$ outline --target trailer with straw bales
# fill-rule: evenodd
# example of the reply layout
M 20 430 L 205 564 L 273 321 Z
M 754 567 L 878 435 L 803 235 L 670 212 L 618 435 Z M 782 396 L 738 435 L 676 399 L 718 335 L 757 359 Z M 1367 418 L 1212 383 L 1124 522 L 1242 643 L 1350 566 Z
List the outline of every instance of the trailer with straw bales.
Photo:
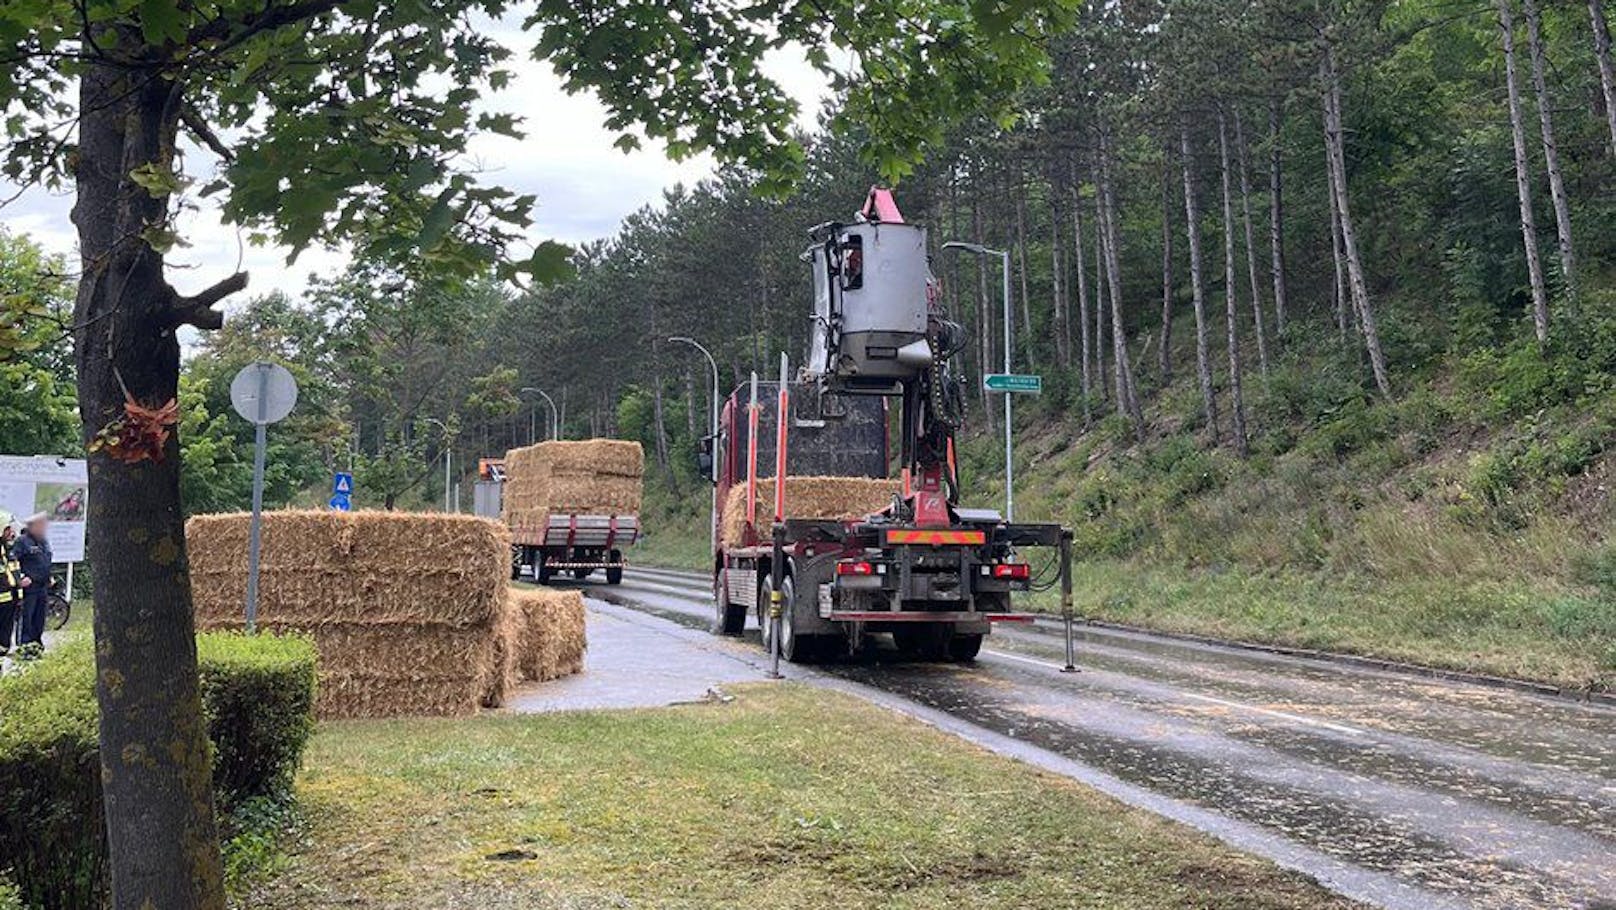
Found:
M 619 584 L 626 562 L 623 551 L 638 539 L 645 455 L 639 442 L 609 439 L 568 441 L 552 440 L 508 451 L 502 460 L 483 460 L 476 498 L 477 514 L 500 519 L 510 531 L 512 545 L 510 576 L 513 580 L 527 574 L 542 584 L 558 573 L 566 573 L 580 581 L 601 570 L 609 584 Z

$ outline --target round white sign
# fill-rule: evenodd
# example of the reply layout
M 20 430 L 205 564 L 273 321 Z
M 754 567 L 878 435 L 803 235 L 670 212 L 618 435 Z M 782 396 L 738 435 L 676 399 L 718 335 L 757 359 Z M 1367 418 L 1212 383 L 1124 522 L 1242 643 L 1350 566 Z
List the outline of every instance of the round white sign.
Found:
M 298 389 L 294 377 L 281 365 L 265 362 L 255 362 L 244 367 L 233 379 L 230 392 L 232 404 L 237 413 L 254 424 L 273 424 L 285 418 L 295 407 Z

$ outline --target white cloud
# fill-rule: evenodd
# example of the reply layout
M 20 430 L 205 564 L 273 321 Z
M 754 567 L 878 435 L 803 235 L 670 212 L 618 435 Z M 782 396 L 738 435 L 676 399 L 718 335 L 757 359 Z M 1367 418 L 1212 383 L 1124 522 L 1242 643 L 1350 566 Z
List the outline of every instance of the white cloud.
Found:
M 508 23 L 493 24 L 493 31 L 515 51 L 509 65 L 515 74 L 509 89 L 480 103 L 480 109 L 515 113 L 524 118 L 525 139 L 479 135 L 470 146 L 471 164 L 483 171 L 483 181 L 537 196 L 531 240 L 555 239 L 574 244 L 611 235 L 625 216 L 645 205 L 659 203 L 663 190 L 677 183 L 691 184 L 713 173 L 714 161 L 704 156 L 681 162 L 670 162 L 659 145 L 647 142 L 642 150 L 625 154 L 611 145 L 617 136 L 602 126 L 606 109 L 591 95 L 568 95 L 548 67 L 531 61 L 522 46 L 522 34 Z M 205 201 L 202 210 L 182 214 L 179 227 L 190 246 L 170 252 L 171 282 L 183 293 L 194 292 L 233 272 L 238 263 L 250 273 L 249 293 L 281 290 L 296 296 L 306 288 L 311 273 L 326 274 L 339 268 L 348 260 L 344 250 L 307 249 L 289 266 L 286 249 L 249 245 L 244 232 L 220 223 L 218 209 Z M 75 232 L 69 220 L 72 198 L 33 187 L 0 212 L 0 225 L 31 236 L 51 251 L 76 258 Z M 800 103 L 799 126 L 810 128 L 827 93 L 825 81 L 804 59 L 799 48 L 771 54 L 764 67 Z M 187 156 L 190 162 L 211 162 L 210 154 L 191 148 Z M 0 181 L 0 193 L 9 196 L 15 189 Z

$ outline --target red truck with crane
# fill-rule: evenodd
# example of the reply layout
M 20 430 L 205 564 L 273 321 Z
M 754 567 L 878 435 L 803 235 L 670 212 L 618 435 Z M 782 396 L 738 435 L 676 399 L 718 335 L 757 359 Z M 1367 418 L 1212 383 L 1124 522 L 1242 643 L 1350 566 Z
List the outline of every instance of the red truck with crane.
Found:
M 715 460 L 716 503 L 727 503 L 731 487 L 747 484 L 747 516 L 740 534 L 719 543 L 714 554 L 715 633 L 739 635 L 749 614 L 756 616 L 767 648 L 789 661 L 800 662 L 857 651 L 871 634 L 890 633 L 899 650 L 919 659 L 972 661 L 995 623 L 1032 621 L 1012 608 L 1011 594 L 1059 581 L 1065 615 L 1071 616 L 1070 531 L 1056 524 L 1007 522 L 996 510 L 961 508 L 954 442 L 963 420 L 965 390 L 954 361 L 968 336 L 943 310 L 930 272 L 925 228 L 904 221 L 889 190 L 874 187 L 862 211 L 850 223 L 825 223 L 810 230 L 811 247 L 801 256 L 813 269 L 815 299 L 809 354 L 797 377 L 741 386 L 723 406 L 718 433 L 703 454 Z M 758 479 L 805 476 L 887 478 L 895 474 L 890 505 L 866 515 L 838 519 L 792 517 L 788 483 L 773 483 L 774 501 L 766 514 L 755 493 Z M 1053 548 L 1058 579 L 1040 579 L 1022 553 L 1032 547 Z M 896 472 L 891 471 L 893 434 L 897 436 Z

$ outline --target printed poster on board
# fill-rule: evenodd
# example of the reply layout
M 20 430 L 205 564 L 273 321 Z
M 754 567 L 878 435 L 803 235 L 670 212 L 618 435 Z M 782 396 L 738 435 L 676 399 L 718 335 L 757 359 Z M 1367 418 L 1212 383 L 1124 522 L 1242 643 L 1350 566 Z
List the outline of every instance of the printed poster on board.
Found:
M 9 513 L 9 520 L 19 523 L 35 513 L 44 512 L 52 518 L 47 535 L 56 563 L 79 562 L 84 560 L 87 504 L 87 469 L 85 460 L 59 458 L 48 456 L 0 456 L 0 513 Z

